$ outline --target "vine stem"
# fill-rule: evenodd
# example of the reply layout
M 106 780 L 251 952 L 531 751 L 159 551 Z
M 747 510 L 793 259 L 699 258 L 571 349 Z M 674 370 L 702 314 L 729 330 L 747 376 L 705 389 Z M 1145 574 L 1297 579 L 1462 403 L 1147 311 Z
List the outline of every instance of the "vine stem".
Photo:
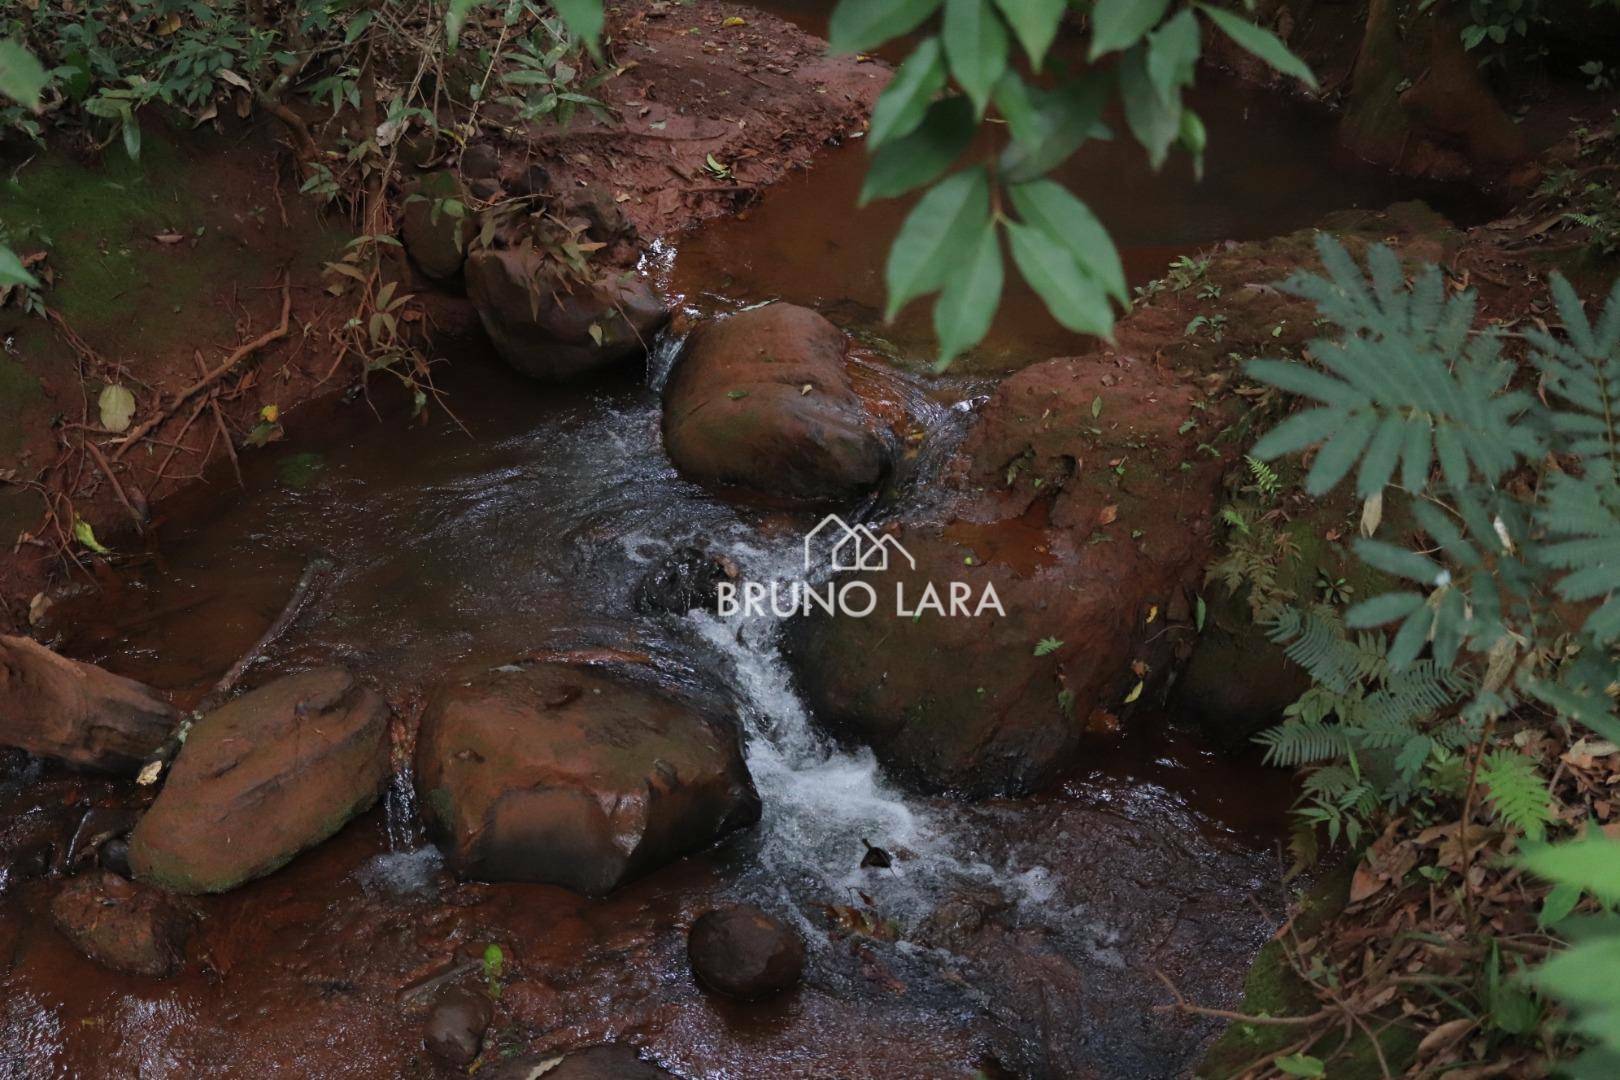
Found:
M 1495 717 L 1487 721 L 1479 739 L 1473 748 L 1462 816 L 1459 826 L 1459 840 L 1461 848 L 1463 887 L 1463 903 L 1466 926 L 1471 934 L 1474 930 L 1475 918 L 1473 899 L 1473 884 L 1471 879 L 1472 851 L 1469 841 L 1469 828 L 1474 809 L 1477 787 L 1479 765 L 1495 726 Z

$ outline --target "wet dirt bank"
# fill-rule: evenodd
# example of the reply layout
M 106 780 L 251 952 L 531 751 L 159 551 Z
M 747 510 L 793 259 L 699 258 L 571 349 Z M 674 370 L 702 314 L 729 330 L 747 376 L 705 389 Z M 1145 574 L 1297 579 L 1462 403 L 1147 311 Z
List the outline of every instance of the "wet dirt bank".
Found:
M 120 542 L 144 528 L 151 504 L 198 480 L 205 470 L 248 444 L 267 406 L 289 421 L 303 403 L 355 383 L 361 364 L 341 340 L 353 303 L 328 291 L 334 280 L 324 269 L 355 236 L 346 214 L 298 192 L 303 180 L 274 120 L 228 118 L 184 134 L 147 115 L 143 157 L 132 163 L 118 150 L 84 161 L 64 147 L 8 163 L 0 220 L 23 255 L 48 251 L 46 303 L 59 317 L 33 318 L 14 305 L 0 311 L 0 618 L 3 630 L 28 626 L 28 605 L 51 573 L 82 574 L 72 563 L 74 522 L 83 518 L 102 539 Z M 499 151 L 524 167 L 537 166 L 554 198 L 609 184 L 604 196 L 650 242 L 744 207 L 761 191 L 859 129 L 888 72 L 882 63 L 827 59 L 823 43 L 786 22 L 747 6 L 716 2 L 691 7 L 639 2 L 616 5 L 609 30 L 620 72 L 597 90 L 615 119 L 580 118 L 565 130 L 533 125 Z M 454 332 L 476 321 L 464 302 L 449 303 L 421 278 L 400 284 L 414 298 L 397 313 L 404 325 Z M 126 453 L 100 428 L 97 395 L 114 383 L 134 393 L 133 430 L 158 417 L 138 452 Z M 277 330 L 286 300 L 286 331 L 241 357 L 241 365 L 196 398 L 176 399 L 241 344 Z M 82 447 L 87 438 L 99 440 L 117 482 Z M 710 154 L 731 168 L 723 182 L 704 169 Z M 396 177 L 400 203 L 415 170 L 403 169 Z

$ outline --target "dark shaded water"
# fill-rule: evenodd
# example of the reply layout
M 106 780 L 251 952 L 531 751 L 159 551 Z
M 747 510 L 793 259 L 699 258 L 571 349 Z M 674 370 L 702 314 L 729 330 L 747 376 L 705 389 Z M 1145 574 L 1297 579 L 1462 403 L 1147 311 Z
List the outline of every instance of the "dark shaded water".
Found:
M 1162 1012 L 1161 970 L 1197 1000 L 1230 1004 L 1281 903 L 1275 845 L 1290 791 L 1285 776 L 1220 758 L 1163 723 L 1146 723 L 1045 797 L 968 805 L 899 793 L 865 752 L 828 744 L 792 687 L 770 619 L 638 618 L 628 602 L 636 580 L 659 557 L 689 542 L 726 551 L 755 578 L 793 578 L 805 518 L 732 506 L 679 479 L 661 451 L 656 392 L 640 374 L 562 389 L 526 383 L 472 343 L 441 380 L 466 431 L 441 415 L 414 425 L 383 391 L 381 422 L 360 402 L 291 412 L 289 443 L 246 455 L 247 491 L 222 485 L 171 503 L 156 552 L 52 612 L 63 649 L 192 698 L 229 666 L 273 619 L 309 557 L 327 554 L 339 570 L 319 602 L 246 681 L 333 661 L 347 663 L 405 710 L 456 663 L 503 663 L 545 646 L 607 645 L 649 655 L 666 678 L 726 696 L 741 718 L 766 817 L 755 831 L 595 903 L 549 887 L 456 885 L 414 835 L 409 799 L 397 798 L 272 877 L 202 904 L 202 962 L 162 985 L 107 974 L 76 955 L 43 921 L 50 883 L 0 869 L 0 1076 L 421 1075 L 420 1010 L 399 1001 L 400 988 L 487 940 L 501 941 L 513 966 L 495 1038 L 514 1048 L 561 1048 L 625 1037 L 685 1077 L 965 1077 L 980 1069 L 1049 1075 L 1170 1076 L 1184 1071 L 1213 1027 Z M 1200 99 L 1214 149 L 1203 187 L 1178 168 L 1150 178 L 1116 145 L 1088 151 L 1071 176 L 1115 231 L 1135 282 L 1156 275 L 1174 252 L 1306 225 L 1325 211 L 1411 193 L 1335 162 L 1314 119 L 1255 107 L 1256 97 L 1224 88 Z M 695 316 L 779 297 L 818 306 L 854 330 L 884 337 L 909 371 L 928 361 L 920 308 L 889 329 L 878 325 L 882 255 L 904 207 L 851 208 L 863 158 L 858 148 L 829 154 L 815 173 L 791 179 L 746 216 L 654 250 L 652 270 Z M 698 992 L 685 969 L 683 927 L 707 904 L 740 896 L 796 918 L 812 946 L 807 986 L 785 1001 L 746 1009 Z M 121 799 L 119 786 L 11 763 L 0 787 L 0 849 L 14 865 L 93 806 Z M 958 432 L 978 376 L 927 380 L 879 366 L 868 372 L 926 434 L 904 503 L 928 506 L 930 466 Z M 975 371 L 994 372 L 1081 346 L 1013 291 Z M 860 870 L 863 838 L 899 853 L 894 872 Z M 939 911 L 996 911 L 986 926 L 941 930 Z M 899 932 L 850 936 L 840 906 Z

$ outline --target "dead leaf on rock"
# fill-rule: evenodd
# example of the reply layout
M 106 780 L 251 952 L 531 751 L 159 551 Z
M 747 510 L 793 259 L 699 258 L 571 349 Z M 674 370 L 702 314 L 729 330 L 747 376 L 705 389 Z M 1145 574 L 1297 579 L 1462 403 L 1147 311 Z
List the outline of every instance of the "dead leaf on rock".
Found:
M 1098 523 L 1101 525 L 1107 525 L 1115 521 L 1118 515 L 1118 506 L 1113 503 L 1104 507 L 1100 512 L 1098 516 Z

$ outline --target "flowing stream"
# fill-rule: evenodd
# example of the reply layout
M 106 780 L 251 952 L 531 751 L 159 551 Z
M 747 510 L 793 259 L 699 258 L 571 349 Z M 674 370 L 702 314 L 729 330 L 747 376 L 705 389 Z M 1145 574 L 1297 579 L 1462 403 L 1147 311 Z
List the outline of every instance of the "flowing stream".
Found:
M 661 450 L 657 390 L 679 347 L 663 339 L 644 372 L 571 387 L 539 387 L 506 370 L 477 342 L 455 344 L 440 381 L 456 414 L 413 423 L 394 394 L 288 412 L 289 442 L 245 456 L 246 491 L 221 483 L 171 501 L 155 554 L 51 613 L 63 649 L 164 688 L 188 693 L 218 677 L 273 619 L 308 558 L 325 553 L 339 568 L 321 601 L 245 680 L 339 661 L 405 704 L 458 668 L 500 665 L 539 649 L 604 645 L 643 655 L 668 685 L 726 702 L 739 716 L 765 815 L 758 828 L 594 904 L 547 887 L 457 885 L 423 839 L 408 774 L 399 776 L 383 806 L 278 874 L 211 902 L 208 971 L 157 988 L 90 969 L 45 927 L 42 890 L 0 885 L 0 1047 L 0 1077 L 97 1074 L 182 1075 L 223 1052 L 247 1067 L 329 1075 L 397 1075 L 421 1037 L 393 995 L 435 957 L 499 934 L 514 958 L 512 1045 L 570 1045 L 625 1036 L 685 1077 L 1062 1075 L 1171 1076 L 1188 1067 L 1213 1025 L 1162 1014 L 1161 970 L 1199 999 L 1230 1004 L 1279 907 L 1278 827 L 1291 795 L 1286 777 L 1213 753 L 1164 719 L 1149 721 L 1042 797 L 966 804 L 901 792 L 864 748 L 836 745 L 816 727 L 783 660 L 774 617 L 635 616 L 631 591 L 649 567 L 684 545 L 724 552 L 753 580 L 803 580 L 802 536 L 815 517 L 730 504 L 679 478 Z M 950 377 L 926 377 L 925 312 L 879 324 L 881 254 L 904 208 L 885 205 L 850 215 L 862 155 L 837 151 L 746 215 L 652 250 L 648 269 L 697 318 L 780 297 L 818 306 L 866 342 L 869 374 L 925 434 L 895 489 L 862 514 L 934 513 L 934 475 L 995 373 L 1077 348 L 1014 290 L 981 361 Z M 1214 194 L 1174 175 L 1137 188 L 1103 157 L 1089 180 L 1138 285 L 1198 243 L 1304 226 L 1326 209 L 1385 199 L 1389 181 L 1340 168 L 1300 117 L 1249 127 L 1247 95 L 1237 90 L 1209 92 Z M 789 1003 L 742 1011 L 699 994 L 684 971 L 678 928 L 717 899 L 746 899 L 794 917 L 813 949 L 806 988 Z M 17 850 L 29 822 L 108 796 L 93 780 L 39 777 L 0 775 L 1 840 Z M 890 851 L 893 867 L 861 868 L 866 842 Z

